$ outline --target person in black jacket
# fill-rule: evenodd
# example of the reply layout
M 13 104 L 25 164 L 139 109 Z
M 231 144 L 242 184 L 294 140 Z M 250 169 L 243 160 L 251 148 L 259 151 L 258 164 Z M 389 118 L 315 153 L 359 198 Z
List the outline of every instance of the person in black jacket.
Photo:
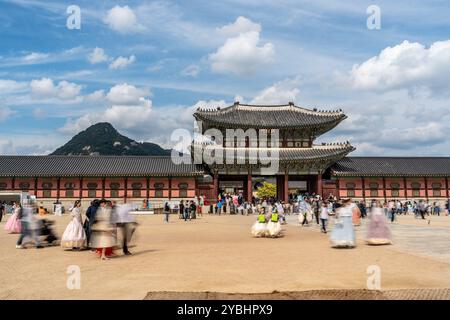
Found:
M 4 214 L 5 208 L 5 204 L 4 202 L 0 202 L 0 221 L 1 223 Z
M 84 227 L 86 235 L 87 241 L 87 247 L 91 246 L 90 245 L 90 241 L 92 230 L 92 226 L 95 220 L 95 216 L 100 203 L 98 199 L 94 199 L 91 203 L 86 212 L 86 219 L 84 223 Z
M 194 201 L 191 201 L 190 208 L 190 219 L 196 219 L 196 211 L 197 207 Z

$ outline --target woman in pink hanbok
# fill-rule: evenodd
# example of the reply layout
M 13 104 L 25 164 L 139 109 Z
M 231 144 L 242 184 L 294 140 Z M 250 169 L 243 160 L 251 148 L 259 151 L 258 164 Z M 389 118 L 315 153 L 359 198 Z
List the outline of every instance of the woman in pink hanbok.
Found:
M 370 245 L 384 245 L 392 243 L 391 233 L 388 225 L 386 219 L 383 209 L 383 207 L 379 201 L 372 207 L 370 214 L 370 219 L 367 230 L 367 237 L 366 242 Z
M 6 223 L 4 229 L 9 233 L 13 233 L 11 234 L 17 233 L 21 233 L 21 226 L 20 213 L 22 209 L 20 204 L 18 204 L 14 203 L 13 208 L 13 213 Z

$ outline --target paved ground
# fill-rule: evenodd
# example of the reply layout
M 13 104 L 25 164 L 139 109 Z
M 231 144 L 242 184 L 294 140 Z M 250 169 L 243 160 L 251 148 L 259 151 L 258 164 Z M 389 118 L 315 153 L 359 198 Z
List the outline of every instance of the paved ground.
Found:
M 141 299 L 164 292 L 176 295 L 180 292 L 213 293 L 256 294 L 277 292 L 288 295 L 302 297 L 318 290 L 326 296 L 345 296 L 357 292 L 356 297 L 362 298 L 367 297 L 367 283 L 367 267 L 375 265 L 381 269 L 381 290 L 384 298 L 390 291 L 401 289 L 422 290 L 450 288 L 450 263 L 446 249 L 450 230 L 450 217 L 431 218 L 431 223 L 416 220 L 412 217 L 401 217 L 398 224 L 392 226 L 395 243 L 391 246 L 366 246 L 363 240 L 364 226 L 358 231 L 358 246 L 351 250 L 330 248 L 327 235 L 320 233 L 317 227 L 302 228 L 298 226 L 295 219 L 284 227 L 284 237 L 276 239 L 258 239 L 250 237 L 250 228 L 256 216 L 206 216 L 201 219 L 185 222 L 174 217 L 170 224 L 163 224 L 161 216 L 139 216 L 140 225 L 135 240 L 134 255 L 129 257 L 119 256 L 108 261 L 101 261 L 89 251 L 75 252 L 63 250 L 59 247 L 19 250 L 13 248 L 18 235 L 10 235 L 3 232 L 4 220 L 0 225 L 0 299 Z M 72 265 L 79 266 L 81 273 L 81 290 L 71 290 L 67 288 L 68 268 Z M 448 291 L 402 291 L 404 298 L 419 296 L 419 292 L 426 294 L 448 295 Z M 70 217 L 50 217 L 56 220 L 57 233 L 61 235 Z M 374 290 L 368 295 L 375 298 Z
M 248 294 L 236 293 L 204 292 L 151 292 L 144 298 L 147 300 L 450 300 L 450 289 L 417 289 L 389 290 L 385 291 L 361 289 L 352 289 L 342 290 L 315 290 L 307 291 L 285 292 L 259 293 Z

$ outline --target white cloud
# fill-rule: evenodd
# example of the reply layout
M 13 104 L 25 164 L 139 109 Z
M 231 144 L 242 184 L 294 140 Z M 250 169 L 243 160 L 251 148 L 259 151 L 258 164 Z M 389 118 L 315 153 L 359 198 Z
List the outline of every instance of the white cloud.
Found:
M 191 65 L 182 70 L 181 74 L 184 76 L 196 77 L 199 73 L 200 71 L 200 67 L 197 65 Z
M 91 64 L 95 64 L 104 62 L 108 61 L 109 58 L 105 53 L 104 49 L 97 47 L 89 54 L 88 59 Z
M 32 80 L 30 84 L 32 95 L 38 98 L 58 98 L 62 100 L 72 100 L 76 98 L 79 94 L 81 90 L 81 86 L 74 83 L 68 82 L 64 80 L 59 82 L 58 85 L 55 86 L 52 79 L 48 78 L 42 78 L 38 80 Z
M 222 32 L 230 34 L 239 33 L 238 35 L 227 39 L 223 45 L 216 52 L 209 55 L 209 59 L 213 71 L 219 73 L 229 73 L 237 75 L 250 75 L 255 73 L 263 65 L 273 62 L 275 53 L 273 44 L 269 42 L 260 46 L 260 26 L 243 17 L 239 17 L 234 24 L 223 27 Z
M 131 56 L 127 58 L 121 56 L 115 59 L 109 66 L 109 68 L 114 70 L 119 69 L 123 69 L 132 64 L 136 61 L 136 57 L 133 55 L 131 55 Z
M 86 99 L 89 101 L 100 101 L 104 99 L 105 98 L 104 91 L 105 90 L 97 90 L 92 93 L 88 95 L 87 95 Z
M 300 81 L 298 77 L 293 79 L 288 79 L 278 82 L 271 86 L 266 88 L 261 91 L 255 96 L 251 102 L 253 104 L 286 104 L 289 102 L 295 102 L 299 100 L 299 95 L 300 91 L 298 88 Z
M 116 85 L 110 89 L 106 96 L 107 101 L 111 104 L 107 108 L 102 111 L 93 113 L 88 113 L 76 120 L 68 119 L 66 123 L 59 131 L 66 134 L 75 134 L 98 122 L 103 121 L 109 122 L 118 129 L 128 129 L 131 131 L 143 132 L 148 131 L 148 126 L 152 120 L 152 102 L 148 97 L 152 94 L 149 90 L 137 87 L 125 83 Z M 99 100 L 103 98 L 104 94 L 103 90 L 98 90 L 88 96 L 91 101 L 95 98 Z
M 128 105 L 138 104 L 142 103 L 143 99 L 145 100 L 145 97 L 151 95 L 151 93 L 148 89 L 138 88 L 132 85 L 128 85 L 127 83 L 122 83 L 124 84 L 119 84 L 112 87 L 106 96 L 109 102 L 113 104 Z
M 39 61 L 44 60 L 49 57 L 49 54 L 41 53 L 37 52 L 33 52 L 31 53 L 26 55 L 22 57 L 23 61 L 31 63 Z
M 261 25 L 257 23 L 255 23 L 248 19 L 242 16 L 241 16 L 237 18 L 235 22 L 224 26 L 218 29 L 218 33 L 227 37 L 235 36 L 240 34 L 243 33 L 251 32 L 253 31 L 258 33 L 261 32 Z
M 445 134 L 443 126 L 439 123 L 431 122 L 419 125 L 415 127 L 402 129 L 396 128 L 386 129 L 377 133 L 373 140 L 376 145 L 389 148 L 398 149 L 408 149 L 425 145 L 429 146 L 438 144 L 443 142 L 447 135 Z
M 450 72 L 450 40 L 435 42 L 428 48 L 419 43 L 411 43 L 407 41 L 393 47 L 388 47 L 381 51 L 379 55 L 372 58 L 359 65 L 354 65 L 350 73 L 350 78 L 353 86 L 358 89 L 377 90 L 386 90 L 420 86 L 424 86 L 431 89 L 448 88 L 449 84 L 448 80 L 448 76 Z
M 112 29 L 120 33 L 130 33 L 140 31 L 144 28 L 138 23 L 137 18 L 135 14 L 132 9 L 127 6 L 122 7 L 117 5 L 109 10 L 105 18 L 104 17 L 104 22 Z
M 4 106 L 0 106 L 0 123 L 6 121 L 9 117 L 15 113 L 14 111 L 9 108 Z
M 0 154 L 3 155 L 9 155 L 16 154 L 16 152 L 13 144 L 11 140 L 7 139 L 0 139 Z
M 24 82 L 19 82 L 12 80 L 8 80 L 0 79 L 0 92 L 3 94 L 17 92 L 27 88 L 28 87 L 28 83 Z

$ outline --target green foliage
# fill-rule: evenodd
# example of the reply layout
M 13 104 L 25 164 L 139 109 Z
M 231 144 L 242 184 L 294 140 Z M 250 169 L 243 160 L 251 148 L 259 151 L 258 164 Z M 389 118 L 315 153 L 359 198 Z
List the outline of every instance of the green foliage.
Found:
M 275 197 L 276 195 L 277 189 L 276 191 L 276 186 L 277 185 L 266 182 L 263 182 L 263 186 L 259 187 L 257 191 L 257 194 L 258 198 L 268 198 Z
M 122 135 L 109 123 L 97 123 L 74 136 L 68 143 L 54 151 L 51 155 L 122 155 L 151 156 L 163 156 L 170 155 L 170 150 L 165 150 L 156 144 L 147 142 L 140 143 Z

